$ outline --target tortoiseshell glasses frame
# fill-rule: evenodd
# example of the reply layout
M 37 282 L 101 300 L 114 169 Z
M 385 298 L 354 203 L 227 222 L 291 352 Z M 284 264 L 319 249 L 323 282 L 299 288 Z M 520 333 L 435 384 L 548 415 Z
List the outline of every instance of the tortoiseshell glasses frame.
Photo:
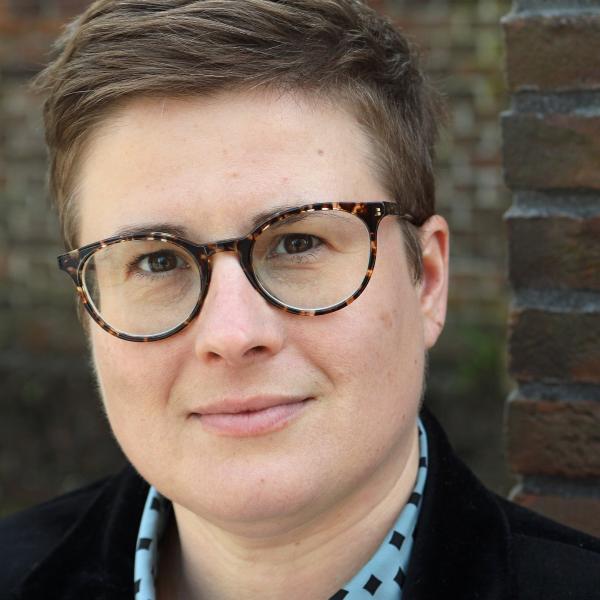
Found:
M 331 313 L 349 305 L 361 295 L 371 278 L 375 264 L 377 251 L 377 233 L 380 222 L 388 215 L 393 215 L 418 227 L 424 223 L 409 214 L 403 214 L 396 203 L 387 201 L 376 202 L 349 202 L 308 204 L 276 213 L 245 236 L 204 244 L 197 244 L 189 240 L 170 234 L 151 231 L 134 235 L 111 237 L 73 250 L 58 257 L 59 268 L 69 274 L 75 284 L 79 298 L 92 319 L 103 329 L 118 338 L 130 341 L 145 342 L 164 339 L 184 329 L 199 313 L 208 289 L 211 276 L 212 258 L 218 252 L 234 252 L 237 256 L 242 269 L 254 289 L 270 304 L 282 310 L 293 314 L 311 316 Z M 261 284 L 254 271 L 252 255 L 254 244 L 264 231 L 283 220 L 302 213 L 313 213 L 324 211 L 341 211 L 355 216 L 363 222 L 369 234 L 370 242 L 368 265 L 362 281 L 356 290 L 345 299 L 331 306 L 309 310 L 301 309 L 288 305 L 273 295 Z M 112 245 L 134 240 L 170 242 L 182 248 L 194 258 L 202 283 L 196 303 L 187 317 L 174 327 L 153 335 L 135 335 L 117 330 L 102 318 L 88 294 L 84 282 L 84 269 L 87 262 L 100 250 Z

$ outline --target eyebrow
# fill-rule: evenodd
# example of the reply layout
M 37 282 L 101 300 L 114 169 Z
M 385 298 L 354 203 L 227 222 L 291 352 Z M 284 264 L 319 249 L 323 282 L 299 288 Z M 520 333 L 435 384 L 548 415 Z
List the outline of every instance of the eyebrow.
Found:
M 267 221 L 276 214 L 285 211 L 295 209 L 308 203 L 297 203 L 289 205 L 280 205 L 272 207 L 261 212 L 255 215 L 252 220 L 250 225 L 251 231 L 252 231 Z
M 167 222 L 154 222 L 139 225 L 127 226 L 118 229 L 113 233 L 114 237 L 126 237 L 147 234 L 153 232 L 165 233 L 190 240 L 196 237 L 187 227 Z M 253 216 L 250 223 L 248 231 L 252 231 L 274 215 L 283 211 L 293 209 L 304 204 L 279 205 L 271 207 Z
M 151 233 L 152 232 L 157 232 L 170 234 L 178 237 L 189 238 L 191 233 L 186 227 L 184 227 L 170 223 L 154 223 L 142 224 L 134 226 L 126 226 L 115 231 L 114 236 L 117 237 L 126 237 Z

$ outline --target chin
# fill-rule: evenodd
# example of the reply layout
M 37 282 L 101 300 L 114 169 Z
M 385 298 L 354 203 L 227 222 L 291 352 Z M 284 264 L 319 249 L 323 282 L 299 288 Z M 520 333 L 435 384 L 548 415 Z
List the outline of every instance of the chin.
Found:
M 269 536 L 283 533 L 306 522 L 304 515 L 313 512 L 320 495 L 308 489 L 299 481 L 297 486 L 270 485 L 264 482 L 232 487 L 228 486 L 221 490 L 212 489 L 213 494 L 205 495 L 200 491 L 196 497 L 173 497 L 175 504 L 180 504 L 183 509 L 208 521 L 222 528 L 238 534 L 253 537 Z

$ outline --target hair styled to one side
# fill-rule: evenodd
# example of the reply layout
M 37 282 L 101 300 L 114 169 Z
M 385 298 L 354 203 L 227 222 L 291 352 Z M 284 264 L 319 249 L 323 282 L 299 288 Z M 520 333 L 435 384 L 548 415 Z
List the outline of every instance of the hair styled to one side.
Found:
M 263 88 L 302 93 L 336 103 L 355 118 L 372 143 L 374 168 L 388 194 L 406 211 L 422 222 L 434 213 L 435 195 L 432 159 L 441 109 L 438 96 L 420 72 L 414 50 L 390 22 L 357 0 L 98 0 L 68 26 L 56 45 L 54 59 L 34 82 L 45 97 L 44 115 L 50 162 L 50 189 L 61 219 L 64 242 L 69 250 L 78 245 L 77 190 L 77 163 L 96 127 L 127 99 L 146 96 L 182 97 L 214 95 L 224 91 Z M 415 282 L 421 278 L 421 254 L 417 230 L 411 224 L 403 224 L 408 258 Z

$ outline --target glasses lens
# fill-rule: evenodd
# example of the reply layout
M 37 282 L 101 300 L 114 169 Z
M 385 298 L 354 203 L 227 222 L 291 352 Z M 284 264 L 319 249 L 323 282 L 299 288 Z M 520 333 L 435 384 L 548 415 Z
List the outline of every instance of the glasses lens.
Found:
M 83 284 L 94 308 L 104 321 L 117 331 L 131 335 L 148 336 L 164 333 L 178 326 L 188 318 L 195 308 L 201 293 L 201 279 L 197 263 L 188 251 L 174 243 L 157 240 L 126 240 L 101 248 L 86 262 L 83 274 Z
M 288 306 L 303 310 L 312 310 L 328 308 L 346 300 L 359 289 L 367 273 L 370 256 L 370 237 L 366 226 L 361 219 L 345 211 L 329 210 L 293 214 L 272 224 L 262 232 L 255 242 L 252 257 L 255 276 L 266 292 Z

